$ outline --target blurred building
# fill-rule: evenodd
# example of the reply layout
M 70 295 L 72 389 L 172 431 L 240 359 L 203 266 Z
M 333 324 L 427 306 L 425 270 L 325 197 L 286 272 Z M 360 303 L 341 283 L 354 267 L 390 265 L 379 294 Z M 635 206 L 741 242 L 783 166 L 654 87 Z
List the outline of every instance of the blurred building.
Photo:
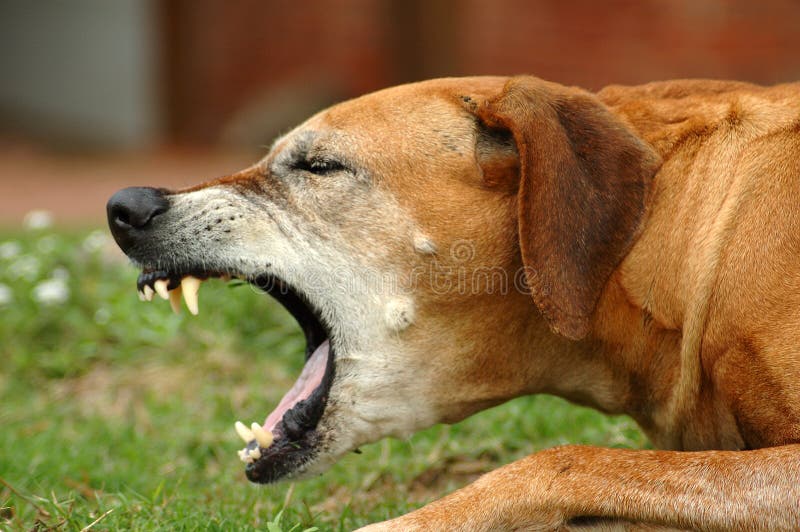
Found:
M 800 2 L 793 0 L 279 0 L 0 0 L 0 133 L 104 147 L 141 147 L 156 143 L 207 144 L 223 142 L 250 147 L 267 145 L 273 136 L 329 103 L 395 83 L 446 75 L 532 73 L 545 78 L 595 89 L 609 83 L 637 83 L 675 77 L 737 78 L 766 84 L 800 79 Z

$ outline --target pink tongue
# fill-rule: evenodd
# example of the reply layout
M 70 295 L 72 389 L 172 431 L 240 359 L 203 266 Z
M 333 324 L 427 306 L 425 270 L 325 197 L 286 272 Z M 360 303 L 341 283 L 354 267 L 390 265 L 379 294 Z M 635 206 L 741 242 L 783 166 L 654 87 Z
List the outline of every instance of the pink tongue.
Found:
M 325 373 L 329 352 L 329 341 L 325 340 L 313 353 L 305 365 L 300 376 L 293 386 L 284 396 L 275 410 L 269 414 L 264 424 L 265 429 L 272 431 L 285 413 L 301 400 L 308 398 L 311 394 L 320 384 Z

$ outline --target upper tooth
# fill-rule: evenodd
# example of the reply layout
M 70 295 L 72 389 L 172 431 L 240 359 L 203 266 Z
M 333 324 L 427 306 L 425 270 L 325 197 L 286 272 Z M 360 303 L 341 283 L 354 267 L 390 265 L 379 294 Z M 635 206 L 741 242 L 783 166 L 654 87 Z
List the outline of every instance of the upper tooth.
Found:
M 249 429 L 241 422 L 237 421 L 235 424 L 235 429 L 238 435 L 247 443 L 255 439 L 253 432 Z
M 144 291 L 137 291 L 138 296 L 140 301 L 145 301 L 145 294 L 142 292 Z
M 181 281 L 181 287 L 183 292 L 183 296 L 187 307 L 192 315 L 196 315 L 199 313 L 198 298 L 198 293 L 201 282 L 201 280 L 192 276 L 186 276 Z
M 180 312 L 181 294 L 182 290 L 181 286 L 176 287 L 176 288 L 169 292 L 169 298 L 170 304 L 172 309 L 175 314 L 179 314 Z
M 254 436 L 260 447 L 265 448 L 269 448 L 273 441 L 273 437 L 272 433 L 267 431 L 259 424 L 254 422 L 251 426 L 251 430 Z
M 154 286 L 155 290 L 158 294 L 161 297 L 165 300 L 169 300 L 168 287 L 168 280 L 163 279 L 155 280 Z
M 152 301 L 154 293 L 154 290 L 149 285 L 145 285 L 143 289 L 144 296 L 147 301 Z

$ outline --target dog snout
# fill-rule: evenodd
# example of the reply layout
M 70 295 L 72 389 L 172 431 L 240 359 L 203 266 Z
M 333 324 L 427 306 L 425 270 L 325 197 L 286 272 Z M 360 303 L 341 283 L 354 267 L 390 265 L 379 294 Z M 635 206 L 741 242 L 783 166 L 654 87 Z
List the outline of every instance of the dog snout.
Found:
M 113 236 L 123 251 L 127 251 L 152 223 L 154 218 L 168 210 L 169 202 L 165 196 L 163 190 L 149 187 L 129 187 L 116 192 L 107 203 L 107 213 L 109 226 Z

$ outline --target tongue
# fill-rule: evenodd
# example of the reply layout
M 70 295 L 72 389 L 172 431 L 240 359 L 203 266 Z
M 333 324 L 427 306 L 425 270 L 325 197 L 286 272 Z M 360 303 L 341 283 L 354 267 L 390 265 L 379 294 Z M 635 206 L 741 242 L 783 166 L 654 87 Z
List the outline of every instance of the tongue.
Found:
M 327 339 L 316 349 L 307 361 L 300 376 L 293 386 L 284 396 L 275 410 L 269 414 L 264 424 L 265 429 L 272 432 L 285 413 L 300 401 L 309 397 L 316 388 L 320 385 L 325 373 L 329 351 L 329 342 Z

